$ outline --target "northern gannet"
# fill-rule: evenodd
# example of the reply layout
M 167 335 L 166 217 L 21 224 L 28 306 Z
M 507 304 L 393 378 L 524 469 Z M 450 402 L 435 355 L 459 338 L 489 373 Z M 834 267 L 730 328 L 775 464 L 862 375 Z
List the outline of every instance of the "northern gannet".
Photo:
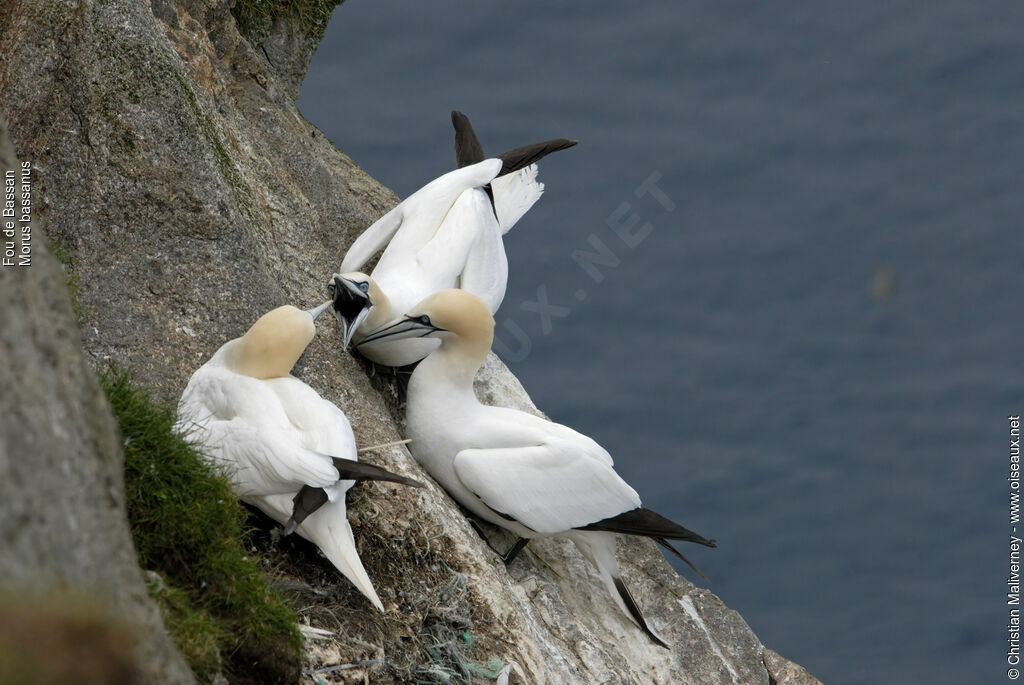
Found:
M 238 496 L 286 527 L 286 533 L 294 530 L 320 548 L 328 558 L 381 612 L 383 607 L 360 561 L 346 513 L 345 494 L 357 480 L 373 479 L 420 485 L 415 481 L 357 460 L 355 438 L 345 413 L 289 373 L 315 335 L 314 319 L 332 305 L 329 301 L 307 312 L 291 306 L 282 306 L 262 315 L 242 337 L 229 341 L 192 375 L 178 405 L 177 431 L 200 446 L 201 453 L 213 466 L 225 469 Z
M 337 317 L 342 324 L 344 345 L 361 341 L 365 333 L 389 322 L 431 294 L 447 288 L 460 287 L 484 299 L 492 312 L 496 312 L 505 294 L 508 270 L 502 237 L 541 196 L 544 186 L 536 180 L 536 162 L 549 153 L 576 145 L 576 141 L 556 139 L 517 148 L 487 160 L 466 115 L 452 111 L 457 168 L 427 184 L 376 221 L 354 242 L 328 287 Z M 397 368 L 419 361 L 438 346 L 435 340 L 406 340 L 359 347 L 361 353 L 376 363 Z M 370 276 L 360 270 L 385 245 L 384 251 Z
M 407 430 L 413 455 L 456 501 L 480 518 L 507 529 L 524 539 L 561 534 L 571 539 L 597 570 L 616 603 L 657 644 L 668 646 L 649 626 L 622 580 L 615 556 L 616 532 L 650 537 L 679 554 L 666 540 L 690 541 L 713 547 L 717 544 L 643 507 L 638 495 L 614 470 L 611 456 L 592 439 L 569 428 L 517 410 L 481 405 L 473 389 L 473 378 L 490 350 L 495 322 L 485 301 L 465 291 L 453 289 L 433 294 L 400 319 L 367 335 L 360 344 L 389 339 L 429 338 L 439 340 L 441 345 L 415 368 L 407 392 Z

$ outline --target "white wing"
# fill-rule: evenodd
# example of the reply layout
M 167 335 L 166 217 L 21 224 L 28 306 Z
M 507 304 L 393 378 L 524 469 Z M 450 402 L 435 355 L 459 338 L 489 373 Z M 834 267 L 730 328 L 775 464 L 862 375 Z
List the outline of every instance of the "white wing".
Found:
M 559 437 L 550 437 L 540 445 L 521 447 L 461 450 L 455 457 L 454 470 L 459 479 L 488 506 L 499 513 L 510 516 L 538 533 L 554 534 L 599 521 L 639 507 L 640 499 L 636 492 L 617 475 L 607 460 L 607 455 L 591 455 L 582 444 Z
M 403 218 L 403 205 L 399 204 L 381 217 L 361 234 L 353 243 L 344 258 L 339 273 L 358 271 L 378 252 L 386 246 L 401 226 Z
M 179 404 L 178 429 L 199 446 L 212 463 L 226 468 L 239 495 L 243 497 L 296 492 L 302 485 L 326 487 L 336 482 L 339 476 L 330 459 L 322 453 L 324 447 L 315 439 L 311 439 L 290 420 L 279 396 L 267 382 L 236 374 L 218 367 L 204 366 L 192 376 Z M 327 404 L 310 388 L 296 379 L 275 379 L 301 385 L 320 403 Z M 351 431 L 346 422 L 339 432 Z
M 512 227 L 540 198 L 544 189 L 544 185 L 536 180 L 538 169 L 537 165 L 533 164 L 516 172 L 496 178 L 491 182 L 495 203 L 495 207 L 502 234 L 507 233 Z
M 504 297 L 507 285 L 508 265 L 502 238 L 502 232 L 495 217 L 491 204 L 483 190 L 474 190 L 465 192 L 462 197 L 472 194 L 478 196 L 473 206 L 474 222 L 472 235 L 473 241 L 464 257 L 458 287 L 482 298 L 493 313 L 497 311 Z M 461 197 L 456 209 L 463 202 Z
M 435 233 L 416 254 L 416 261 L 422 273 L 430 275 L 431 287 L 438 289 L 455 287 L 466 263 L 467 257 L 480 231 L 481 221 L 495 221 L 488 198 L 483 190 L 472 188 L 463 191 L 454 203 Z
M 332 403 L 322 398 L 309 386 L 292 376 L 263 381 L 276 395 L 289 422 L 298 432 L 303 447 L 331 456 L 357 461 L 356 442 L 349 422 L 343 411 Z
M 414 258 L 415 254 L 434 236 L 454 203 L 466 189 L 487 185 L 499 172 L 503 163 L 498 159 L 491 159 L 443 174 L 411 195 L 367 229 L 355 242 L 342 262 L 341 273 L 358 270 L 378 251 L 387 244 L 387 250 L 377 268 L 384 266 L 388 262 Z
M 304 485 L 328 487 L 339 481 L 339 475 L 329 458 L 324 455 L 297 445 L 292 437 L 272 429 L 268 430 L 241 419 L 236 418 L 229 421 L 211 420 L 200 434 L 210 459 L 225 467 L 239 496 L 265 495 L 295 493 Z

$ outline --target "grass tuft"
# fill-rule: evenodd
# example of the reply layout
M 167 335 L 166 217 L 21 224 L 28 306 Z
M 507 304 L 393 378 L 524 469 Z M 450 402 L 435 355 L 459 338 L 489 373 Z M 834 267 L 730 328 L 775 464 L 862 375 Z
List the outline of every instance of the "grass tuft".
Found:
M 162 608 L 169 631 L 199 679 L 207 681 L 224 672 L 232 674 L 232 682 L 256 682 L 273 679 L 272 674 L 298 674 L 301 641 L 295 613 L 272 588 L 253 556 L 248 554 L 247 513 L 235 496 L 227 480 L 208 466 L 192 446 L 173 431 L 174 410 L 151 399 L 147 392 L 135 386 L 126 370 L 108 369 L 100 379 L 122 431 L 125 455 L 125 487 L 128 516 L 141 567 L 150 570 L 150 592 Z
M 240 32 L 253 44 L 257 44 L 267 37 L 276 19 L 284 17 L 296 22 L 306 32 L 318 39 L 323 37 L 333 9 L 344 0 L 237 0 L 232 10 L 238 24 Z

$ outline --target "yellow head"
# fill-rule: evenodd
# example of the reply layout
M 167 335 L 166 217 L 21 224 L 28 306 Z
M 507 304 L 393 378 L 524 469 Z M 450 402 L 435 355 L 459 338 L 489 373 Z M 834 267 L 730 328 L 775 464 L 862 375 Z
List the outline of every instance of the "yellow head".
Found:
M 393 340 L 418 337 L 429 337 L 441 339 L 441 350 L 457 348 L 463 353 L 482 361 L 491 347 L 495 323 L 489 308 L 479 297 L 461 289 L 446 289 L 438 292 L 421 301 L 402 318 L 367 335 L 360 344 L 380 340 Z
M 230 350 L 228 360 L 229 368 L 238 373 L 260 379 L 286 377 L 315 335 L 314 319 L 319 310 L 306 311 L 287 305 L 275 309 L 261 316 Z

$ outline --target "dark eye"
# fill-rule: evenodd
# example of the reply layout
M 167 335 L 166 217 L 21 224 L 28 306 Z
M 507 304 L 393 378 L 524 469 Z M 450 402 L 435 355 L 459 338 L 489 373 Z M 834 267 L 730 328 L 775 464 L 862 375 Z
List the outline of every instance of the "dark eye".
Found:
M 336 286 L 334 283 L 330 283 L 327 287 L 328 292 L 332 297 L 335 295 L 336 291 Z
M 421 315 L 419 318 L 420 323 L 424 325 L 431 325 L 431 323 L 430 319 L 428 315 Z
M 357 285 L 362 292 L 367 293 L 369 289 L 369 283 L 367 282 L 362 282 Z

